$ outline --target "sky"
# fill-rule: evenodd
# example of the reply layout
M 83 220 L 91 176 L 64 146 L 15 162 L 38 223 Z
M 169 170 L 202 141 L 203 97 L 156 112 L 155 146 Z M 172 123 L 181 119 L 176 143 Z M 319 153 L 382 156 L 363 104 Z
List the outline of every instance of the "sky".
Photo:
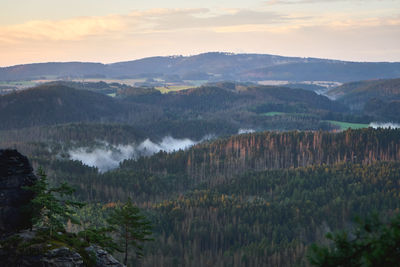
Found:
M 313 57 L 358 61 L 400 61 L 400 0 L 212 0 L 193 1 L 189 0 L 17 0 L 0 0 L 0 67 L 37 62 L 58 62 L 75 61 L 108 63 L 132 60 L 152 56 L 181 55 L 192 55 L 212 51 L 240 53 L 258 53 L 288 56 Z

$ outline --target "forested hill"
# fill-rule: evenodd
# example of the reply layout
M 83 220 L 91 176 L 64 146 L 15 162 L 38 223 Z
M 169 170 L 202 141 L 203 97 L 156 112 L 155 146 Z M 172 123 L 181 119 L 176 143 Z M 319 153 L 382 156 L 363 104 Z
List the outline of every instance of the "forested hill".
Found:
M 346 107 L 340 103 L 334 102 L 326 97 L 307 90 L 299 89 L 295 89 L 279 86 L 244 85 L 227 82 L 222 83 L 214 83 L 195 88 L 173 92 L 166 94 L 161 94 L 157 92 L 127 96 L 127 98 L 130 102 L 151 104 L 155 106 L 161 106 L 170 110 L 175 109 L 179 112 L 188 112 L 196 114 L 209 111 L 234 110 L 241 108 L 252 111 L 261 112 L 267 112 L 279 106 L 281 111 L 301 111 L 305 112 L 310 111 L 328 111 L 335 112 L 346 111 Z
M 315 130 L 322 129 L 329 130 L 333 127 L 322 120 L 322 116 L 333 113 L 340 115 L 347 111 L 347 107 L 342 104 L 333 101 L 324 96 L 305 90 L 274 86 L 248 85 L 232 83 L 217 83 L 166 94 L 162 94 L 153 88 L 116 85 L 118 89 L 113 97 L 106 95 L 114 85 L 103 83 L 70 83 L 63 82 L 44 84 L 27 90 L 0 96 L 0 118 L 2 122 L 0 130 L 5 130 L 45 126 L 74 122 L 127 124 L 143 130 L 150 137 L 162 138 L 166 135 L 171 135 L 176 137 L 200 139 L 208 134 L 223 135 L 237 133 L 240 128 L 249 128 L 259 130 L 276 129 L 283 130 L 294 129 Z M 270 112 L 282 112 L 283 116 L 275 117 L 264 114 Z
M 120 105 L 113 99 L 104 95 L 84 90 L 79 90 L 61 85 L 44 85 L 42 86 L 3 96 L 0 96 L 0 129 L 9 129 L 26 127 L 44 125 L 49 125 L 68 122 L 81 121 L 99 121 L 119 115 L 121 111 Z
M 70 124 L 55 126 L 48 126 L 34 130 L 24 139 L 27 143 L 25 148 L 35 167 L 42 166 L 55 185 L 66 181 L 76 188 L 76 198 L 90 202 L 80 214 L 83 225 L 99 227 L 105 223 L 104 210 L 118 202 L 130 198 L 146 212 L 146 216 L 152 221 L 155 241 L 145 245 L 145 257 L 133 266 L 195 266 L 306 266 L 306 251 L 311 243 L 321 241 L 326 232 L 348 227 L 355 215 L 364 216 L 376 209 L 384 216 L 400 211 L 399 195 L 400 163 L 400 129 L 377 129 L 349 130 L 337 133 L 320 132 L 267 132 L 238 135 L 196 145 L 190 149 L 169 154 L 162 152 L 150 157 L 126 161 L 118 168 L 104 173 L 63 156 L 62 150 L 52 149 L 43 142 L 47 140 L 58 140 L 65 142 L 69 139 L 79 139 L 81 145 L 89 146 L 91 140 L 103 135 L 108 142 L 119 144 L 122 140 L 139 141 L 143 136 L 133 127 L 92 124 Z M 13 136 L 18 140 L 22 134 L 15 131 L 0 134 L 0 140 L 10 141 Z M 41 142 L 34 143 L 35 135 Z
M 108 205 L 131 197 L 139 206 L 145 209 L 154 226 L 155 241 L 145 246 L 146 256 L 137 266 L 274 266 L 306 266 L 306 251 L 312 242 L 321 241 L 327 232 L 348 227 L 355 215 L 364 216 L 376 209 L 384 216 L 399 212 L 400 129 L 370 129 L 350 130 L 338 133 L 316 132 L 288 132 L 284 133 L 268 132 L 241 135 L 201 144 L 190 149 L 169 154 L 162 152 L 150 157 L 125 161 L 120 168 L 104 173 L 98 173 L 95 168 L 84 167 L 80 162 L 55 159 L 50 162 L 42 160 L 55 183 L 67 181 L 77 188 L 77 198 L 104 203 L 91 210 L 89 206 L 84 215 L 87 221 L 96 225 L 103 219 L 98 214 Z
M 354 111 L 360 111 L 366 115 L 373 115 L 378 120 L 390 121 L 395 122 L 400 122 L 400 116 L 398 116 L 400 109 L 400 79 L 389 79 L 385 80 L 373 80 L 354 82 L 344 84 L 329 91 L 326 94 L 332 98 L 336 98 L 340 102 L 344 104 Z
M 400 78 L 399 63 L 348 62 L 335 60 L 312 58 L 288 57 L 265 54 L 239 54 L 212 52 L 189 56 L 178 56 L 152 57 L 136 60 L 111 64 L 74 62 L 58 63 L 57 62 L 20 65 L 3 68 L 0 68 L 0 80 L 16 80 L 39 79 L 48 77 L 65 78 L 157 78 L 168 79 L 168 76 L 181 80 L 199 80 L 218 81 L 225 80 L 248 81 L 266 80 L 311 81 L 337 81 L 344 82 L 367 79 Z
M 333 98 L 335 98 L 349 105 L 362 107 L 370 100 L 374 98 L 378 99 L 382 101 L 387 101 L 400 100 L 400 79 L 388 79 L 384 80 L 370 80 L 346 83 L 338 87 L 334 88 L 327 92 L 327 95 Z
M 300 62 L 296 62 L 288 64 L 276 65 L 258 69 L 248 70 L 241 75 L 244 77 L 253 77 L 253 79 L 270 79 L 294 81 L 308 81 L 312 80 L 348 82 L 353 81 L 369 79 L 381 79 L 398 78 L 400 75 L 400 63 L 378 63 L 356 62 L 330 61 L 326 61 L 314 62 L 310 61 L 305 63 Z
M 131 169 L 162 173 L 186 173 L 197 181 L 206 181 L 212 178 L 222 179 L 251 170 L 256 171 L 271 169 L 302 167 L 312 165 L 333 164 L 345 162 L 367 164 L 377 161 L 400 161 L 400 130 L 382 129 L 376 130 L 369 128 L 360 130 L 348 130 L 340 133 L 316 132 L 288 132 L 282 133 L 268 132 L 239 135 L 209 143 L 200 144 L 188 150 L 169 154 L 161 152 L 149 158 L 142 158 L 137 161 L 127 160 L 122 165 L 122 169 Z

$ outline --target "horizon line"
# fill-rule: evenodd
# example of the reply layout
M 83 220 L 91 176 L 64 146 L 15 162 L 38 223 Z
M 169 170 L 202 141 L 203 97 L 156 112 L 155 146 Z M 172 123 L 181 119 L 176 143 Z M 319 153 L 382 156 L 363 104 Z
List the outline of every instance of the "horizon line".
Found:
M 186 57 L 192 57 L 206 54 L 210 54 L 215 53 L 215 54 L 236 55 L 259 55 L 274 56 L 292 58 L 315 59 L 327 60 L 334 61 L 352 63 L 400 63 L 400 61 L 363 61 L 338 59 L 318 57 L 284 55 L 276 54 L 263 53 L 253 52 L 246 52 L 238 53 L 234 52 L 216 51 L 207 51 L 209 52 L 204 52 L 196 54 L 192 54 L 158 55 L 150 56 L 131 59 L 129 60 L 115 61 L 107 63 L 99 61 L 98 62 L 94 61 L 81 61 L 77 60 L 65 61 L 53 61 L 33 62 L 23 63 L 11 65 L 0 66 L 1 69 L 27 65 L 44 64 L 59 63 L 63 64 L 72 63 L 95 64 L 109 65 L 121 63 L 125 63 L 135 61 L 152 58 L 163 58 Z

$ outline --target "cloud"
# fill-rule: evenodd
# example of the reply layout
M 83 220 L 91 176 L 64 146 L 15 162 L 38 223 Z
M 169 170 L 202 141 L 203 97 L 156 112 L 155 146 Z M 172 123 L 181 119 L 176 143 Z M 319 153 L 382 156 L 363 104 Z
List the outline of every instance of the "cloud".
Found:
M 161 151 L 171 152 L 186 149 L 204 140 L 212 137 L 208 136 L 199 141 L 194 141 L 186 138 L 184 139 L 176 139 L 167 135 L 159 143 L 155 143 L 148 139 L 147 139 L 138 145 L 134 144 L 128 145 L 112 145 L 105 142 L 101 142 L 102 146 L 95 148 L 80 147 L 73 149 L 68 152 L 70 159 L 80 161 L 84 164 L 93 167 L 97 167 L 100 172 L 104 172 L 118 167 L 123 160 L 132 158 L 135 159 L 142 156 L 149 156 Z
M 344 2 L 362 2 L 360 3 L 367 2 L 384 2 L 385 0 L 267 0 L 265 3 L 268 5 L 289 5 L 308 4 L 320 4 L 325 3 Z M 394 0 L 386 0 L 388 2 L 392 2 L 396 0 Z
M 106 35 L 113 32 L 124 30 L 124 23 L 119 16 L 106 16 L 104 17 L 82 17 L 65 20 L 55 21 L 50 21 L 46 20 L 42 21 L 32 21 L 17 25 L 5 26 L 0 27 L 0 41 L 15 43 L 13 42 L 35 41 L 67 41 L 65 40 L 73 41 L 80 40 L 92 36 Z
M 14 25 L 0 26 L 0 42 L 14 43 L 30 41 L 76 41 L 98 36 L 111 38 L 110 37 L 128 36 L 134 34 L 148 34 L 169 31 L 176 31 L 184 29 L 191 29 L 195 28 L 202 29 L 217 27 L 240 25 L 256 25 L 278 23 L 289 19 L 273 12 L 263 11 L 265 12 L 239 9 L 221 10 L 216 13 L 208 9 L 200 8 L 195 9 L 154 9 L 142 11 L 135 11 L 125 15 L 114 15 L 94 17 L 80 17 L 63 20 L 53 21 L 49 20 L 37 21 L 30 21 L 22 24 Z
M 165 137 L 164 137 L 160 143 L 155 143 L 150 140 L 151 139 L 147 139 L 140 144 L 137 148 L 141 153 L 147 155 L 151 155 L 160 151 L 164 151 L 169 152 L 177 151 L 181 149 L 186 149 L 198 143 L 198 142 L 186 138 L 184 139 L 176 139 L 169 136 Z
M 72 160 L 77 160 L 88 166 L 97 167 L 100 172 L 104 172 L 108 170 L 117 168 L 120 162 L 126 159 L 136 157 L 136 152 L 135 147 L 130 145 L 123 146 L 115 146 L 92 149 L 86 148 L 79 148 L 69 151 L 69 155 Z
M 205 12 L 204 9 L 201 14 L 204 16 L 195 16 L 199 13 L 181 13 L 155 18 L 157 25 L 154 29 L 165 30 L 172 30 L 187 28 L 203 28 L 201 29 L 220 27 L 244 25 L 260 25 L 281 23 L 290 19 L 286 17 L 273 12 L 265 11 L 257 11 L 241 9 L 234 10 L 226 10 L 222 13 L 212 15 L 210 11 Z
M 253 129 L 240 128 L 238 131 L 238 134 L 242 134 L 253 133 L 256 131 Z
M 52 20 L 32 21 L 15 25 L 0 26 L 0 64 L 6 65 L 44 61 L 92 61 L 113 62 L 158 55 L 185 54 L 193 54 L 210 51 L 251 52 L 298 56 L 306 56 L 354 60 L 400 60 L 399 43 L 400 17 L 394 15 L 393 9 L 374 12 L 365 11 L 342 12 L 325 8 L 289 8 L 285 6 L 275 9 L 266 5 L 258 10 L 232 8 L 224 9 L 190 8 L 137 10 L 129 13 L 104 16 L 79 17 L 62 20 Z M 292 2 L 287 0 L 273 2 Z
M 283 14 L 266 10 L 230 9 L 213 10 L 202 8 L 190 9 L 153 9 L 141 11 L 134 11 L 125 15 L 113 15 L 93 17 L 80 17 L 56 21 L 47 20 L 39 21 L 32 21 L 16 25 L 0 26 L 0 42 L 4 44 L 37 42 L 78 41 L 83 41 L 93 38 L 116 40 L 132 39 L 137 36 L 174 32 L 186 33 L 184 31 L 195 30 L 221 33 L 246 32 L 285 32 L 310 26 L 323 26 L 341 28 L 345 27 L 366 26 L 399 25 L 399 18 L 384 18 L 370 17 L 358 19 L 336 14 L 325 13 L 320 16 L 307 16 L 291 13 Z M 269 3 L 304 3 L 313 2 L 316 0 L 308 0 L 294 1 L 278 0 Z

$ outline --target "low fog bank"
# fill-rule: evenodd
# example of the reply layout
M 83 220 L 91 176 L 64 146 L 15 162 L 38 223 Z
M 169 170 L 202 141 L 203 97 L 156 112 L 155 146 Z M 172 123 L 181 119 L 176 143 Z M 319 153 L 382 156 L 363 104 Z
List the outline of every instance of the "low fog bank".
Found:
M 68 152 L 70 159 L 80 161 L 84 164 L 93 167 L 97 167 L 100 172 L 104 172 L 118 167 L 123 160 L 132 158 L 136 159 L 142 156 L 150 156 L 160 151 L 173 152 L 182 149 L 186 149 L 204 140 L 210 139 L 211 135 L 205 137 L 199 141 L 194 141 L 190 139 L 178 139 L 168 136 L 163 138 L 160 143 L 155 143 L 148 139 L 139 144 L 123 145 L 112 145 L 104 142 L 101 147 L 93 148 L 82 147 L 71 150 Z
M 400 124 L 396 123 L 386 122 L 373 122 L 369 124 L 369 126 L 376 129 L 379 128 L 392 128 L 392 129 L 396 128 L 400 128 Z
M 256 131 L 253 129 L 249 129 L 241 128 L 238 130 L 238 134 L 243 134 L 252 133 Z

